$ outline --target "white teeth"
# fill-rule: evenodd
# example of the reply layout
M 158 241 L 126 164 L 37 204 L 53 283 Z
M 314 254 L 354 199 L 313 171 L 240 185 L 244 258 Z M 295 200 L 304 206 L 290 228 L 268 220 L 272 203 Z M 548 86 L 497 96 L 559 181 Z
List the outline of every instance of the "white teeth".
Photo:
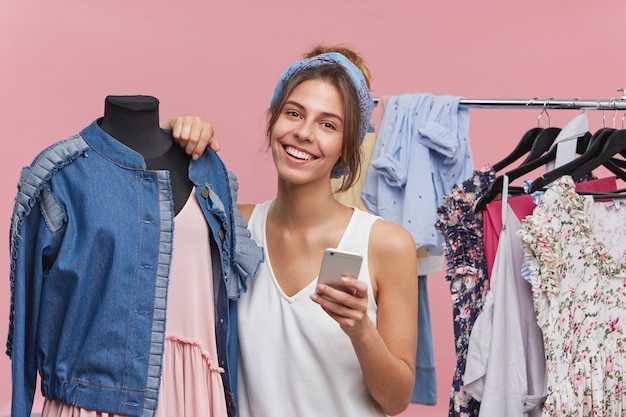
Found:
M 300 151 L 294 148 L 290 147 L 286 147 L 286 152 L 290 155 L 296 158 L 304 160 L 311 160 L 312 158 L 313 157 L 309 154 Z

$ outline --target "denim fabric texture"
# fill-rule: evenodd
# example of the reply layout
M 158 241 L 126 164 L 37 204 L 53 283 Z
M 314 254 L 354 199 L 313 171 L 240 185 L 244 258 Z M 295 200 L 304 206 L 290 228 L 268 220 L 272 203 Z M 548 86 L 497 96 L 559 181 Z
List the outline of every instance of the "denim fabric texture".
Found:
M 41 377 L 41 389 L 45 397 L 91 410 L 133 416 L 152 416 L 156 408 L 160 382 L 173 228 L 173 204 L 168 171 L 148 171 L 142 156 L 118 142 L 100 129 L 96 120 L 78 134 L 48 147 L 22 172 L 15 201 L 10 233 L 11 270 L 10 274 L 11 304 L 7 350 L 12 362 L 12 417 L 30 416 L 38 372 Z M 236 207 L 236 178 L 228 172 L 216 154 L 207 150 L 200 159 L 190 163 L 189 177 L 196 187 L 197 196 L 212 234 L 213 266 L 218 278 L 215 282 L 215 303 L 219 363 L 226 371 L 223 377 L 230 415 L 235 416 L 235 382 L 229 378 L 237 370 L 236 317 L 231 315 L 239 289 L 245 288 L 245 279 L 253 278 L 262 259 L 262 250 L 252 241 Z
M 416 370 L 415 382 L 411 400 L 411 403 L 426 405 L 436 405 L 437 397 L 437 387 L 435 362 L 433 344 L 431 320 L 427 287 L 427 275 L 418 275 L 418 343 L 415 366 Z

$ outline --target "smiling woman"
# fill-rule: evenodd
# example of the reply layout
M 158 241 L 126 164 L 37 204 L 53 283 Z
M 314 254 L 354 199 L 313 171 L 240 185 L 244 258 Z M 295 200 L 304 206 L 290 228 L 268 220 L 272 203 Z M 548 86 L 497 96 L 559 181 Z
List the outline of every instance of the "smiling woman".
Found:
M 358 54 L 348 49 L 318 47 L 287 68 L 278 81 L 269 109 L 267 135 L 278 177 L 277 197 L 260 204 L 239 206 L 255 241 L 264 247 L 265 263 L 238 302 L 239 333 L 238 404 L 242 416 L 283 416 L 356 415 L 370 417 L 400 414 L 408 407 L 414 383 L 417 336 L 417 273 L 414 240 L 402 226 L 336 201 L 332 191 L 330 178 L 341 178 L 343 188 L 349 188 L 358 176 L 361 163 L 360 146 L 368 129 L 373 105 L 368 86 L 369 71 Z M 362 255 L 362 267 L 356 276 L 343 276 L 342 283 L 351 290 L 345 292 L 317 281 L 323 256 L 328 247 Z
M 365 75 L 369 72 L 358 67 L 346 56 L 359 57 L 354 53 L 339 54 L 336 48 L 318 48 L 308 57 L 291 65 L 280 78 L 271 103 L 267 134 L 278 176 L 278 192 L 275 198 L 255 206 L 241 206 L 254 239 L 265 248 L 265 264 L 238 304 L 240 352 L 238 395 L 241 415 L 302 416 L 339 415 L 379 416 L 400 413 L 408 407 L 413 386 L 416 343 L 417 296 L 415 251 L 412 237 L 402 228 L 370 214 L 337 202 L 331 190 L 331 178 L 343 178 L 343 187 L 349 188 L 358 176 L 361 162 L 360 145 L 369 126 L 372 104 Z M 334 248 L 359 253 L 363 258 L 363 266 L 357 276 L 342 278 L 351 291 L 347 293 L 316 281 L 325 248 Z M 267 376 L 273 374 L 275 383 L 267 384 Z

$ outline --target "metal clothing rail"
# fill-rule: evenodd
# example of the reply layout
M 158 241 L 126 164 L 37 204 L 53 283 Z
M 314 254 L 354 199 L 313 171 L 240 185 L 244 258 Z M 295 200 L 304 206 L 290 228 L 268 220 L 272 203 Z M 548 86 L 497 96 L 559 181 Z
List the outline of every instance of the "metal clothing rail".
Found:
M 472 108 L 528 108 L 561 109 L 603 110 L 626 110 L 626 98 L 612 99 L 555 99 L 552 98 L 548 99 L 461 99 L 458 105 L 466 106 Z
M 563 109 L 602 110 L 626 110 L 626 94 L 622 88 L 617 89 L 625 94 L 620 98 L 602 99 L 582 99 L 578 98 L 570 99 L 559 99 L 553 98 L 543 99 L 539 98 L 525 99 L 484 99 L 462 98 L 460 100 L 459 105 L 474 108 L 515 108 L 519 109 L 524 108 Z M 379 99 L 375 98 L 374 101 L 377 105 Z

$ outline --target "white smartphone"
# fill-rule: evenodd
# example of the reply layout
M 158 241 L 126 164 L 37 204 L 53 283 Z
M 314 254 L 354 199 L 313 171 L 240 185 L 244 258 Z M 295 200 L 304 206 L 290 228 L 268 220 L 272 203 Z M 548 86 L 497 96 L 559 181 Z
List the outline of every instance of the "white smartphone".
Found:
M 352 294 L 353 289 L 345 286 L 342 282 L 342 276 L 347 275 L 347 276 L 358 277 L 360 270 L 363 258 L 361 254 L 341 250 L 334 248 L 327 248 L 324 253 L 319 275 L 318 279 L 318 283 L 323 283 L 332 287 L 343 291 Z

